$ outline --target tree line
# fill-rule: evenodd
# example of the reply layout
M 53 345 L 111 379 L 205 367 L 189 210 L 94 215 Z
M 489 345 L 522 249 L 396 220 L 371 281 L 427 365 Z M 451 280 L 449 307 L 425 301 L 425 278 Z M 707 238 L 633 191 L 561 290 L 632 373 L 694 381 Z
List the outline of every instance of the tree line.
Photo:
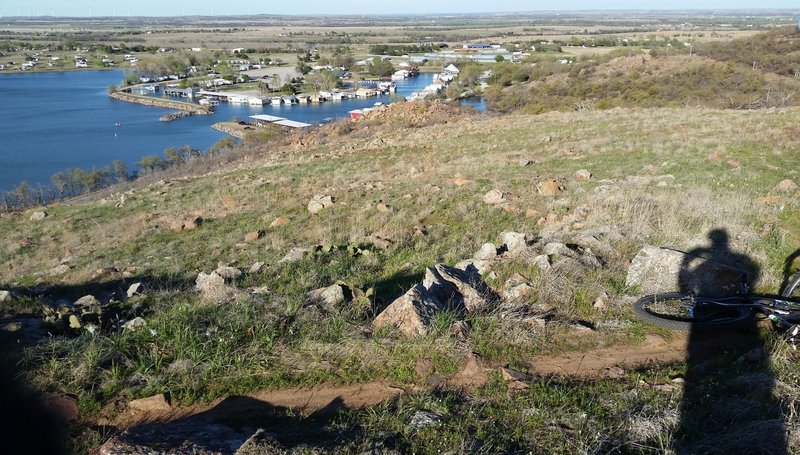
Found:
M 136 163 L 141 169 L 129 172 L 126 163 L 120 160 L 114 160 L 110 166 L 94 167 L 90 170 L 79 168 L 72 168 L 52 174 L 49 185 L 32 185 L 26 181 L 21 182 L 13 191 L 0 192 L 0 208 L 4 211 L 12 211 L 45 204 L 60 200 L 83 195 L 161 171 L 180 166 L 195 160 L 215 155 L 220 152 L 232 149 L 237 143 L 229 137 L 225 137 L 210 147 L 204 155 L 200 150 L 187 145 L 180 147 L 171 147 L 164 150 L 163 157 L 156 155 L 145 156 Z

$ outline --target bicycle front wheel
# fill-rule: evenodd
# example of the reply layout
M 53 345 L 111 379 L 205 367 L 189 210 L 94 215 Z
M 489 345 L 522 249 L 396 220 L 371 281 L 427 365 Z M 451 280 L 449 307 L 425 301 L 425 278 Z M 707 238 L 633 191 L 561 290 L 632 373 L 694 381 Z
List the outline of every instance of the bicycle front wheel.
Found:
M 800 297 L 800 270 L 791 276 L 787 281 L 785 288 L 781 292 L 781 296 L 786 297 Z
M 743 306 L 726 306 L 714 303 L 713 300 L 684 293 L 667 293 L 644 296 L 634 303 L 634 309 L 638 317 L 645 322 L 673 330 L 690 331 L 702 331 L 740 327 L 749 323 L 753 318 L 753 313 L 750 308 Z

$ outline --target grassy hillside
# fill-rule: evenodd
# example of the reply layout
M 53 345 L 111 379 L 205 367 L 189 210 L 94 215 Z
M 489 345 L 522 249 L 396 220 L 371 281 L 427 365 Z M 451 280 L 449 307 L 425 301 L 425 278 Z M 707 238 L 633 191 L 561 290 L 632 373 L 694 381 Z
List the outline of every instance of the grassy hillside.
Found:
M 15 297 L 1 304 L 5 321 L 76 313 L 70 303 L 89 293 L 97 299 L 81 317 L 79 329 L 48 318 L 50 335 L 22 347 L 17 358 L 20 374 L 38 390 L 74 396 L 80 409 L 75 450 L 101 443 L 120 427 L 82 432 L 88 425 L 121 418 L 128 400 L 168 392 L 175 407 L 198 405 L 217 398 L 302 385 L 366 383 L 379 380 L 417 391 L 366 409 L 349 409 L 326 420 L 323 427 L 341 436 L 307 440 L 298 450 L 358 452 L 373 444 L 403 452 L 427 453 L 440 449 L 464 452 L 658 452 L 670 449 L 724 447 L 714 434 L 686 434 L 676 440 L 681 390 L 672 380 L 684 373 L 685 365 L 675 360 L 578 378 L 553 376 L 525 379 L 515 392 L 495 369 L 484 384 L 467 392 L 426 382 L 430 374 L 453 379 L 474 351 L 488 369 L 504 365 L 522 373 L 539 375 L 535 358 L 612 346 L 636 346 L 654 333 L 671 341 L 675 335 L 646 326 L 634 318 L 630 307 L 639 290 L 624 286 L 629 260 L 646 244 L 687 249 L 704 244 L 710 229 L 726 229 L 734 248 L 762 266 L 758 288 L 775 292 L 784 274 L 784 261 L 800 244 L 800 207 L 795 194 L 774 190 L 782 179 L 799 179 L 800 110 L 624 109 L 541 114 L 478 115 L 441 104 L 407 103 L 389 107 L 357 122 L 336 124 L 249 150 L 242 160 L 207 174 L 170 178 L 96 200 L 59 203 L 44 209 L 46 218 L 31 221 L 33 211 L 0 215 L 0 286 Z M 512 287 L 510 279 L 528 283 L 531 291 L 493 310 L 465 316 L 470 332 L 462 339 L 451 335 L 451 324 L 463 316 L 447 312 L 435 316 L 427 335 L 414 338 L 371 325 L 375 316 L 439 262 L 451 265 L 472 257 L 486 241 L 498 244 L 502 231 L 524 232 L 533 244 L 572 243 L 591 235 L 603 245 L 592 249 L 603 262 L 591 265 L 556 254 L 548 272 L 522 258 L 503 260 L 483 277 L 499 293 Z M 765 390 L 783 404 L 779 411 L 753 405 L 743 410 L 755 426 L 790 417 L 800 387 L 794 353 L 767 332 L 770 356 L 753 363 L 720 363 L 719 372 L 754 381 L 767 363 L 775 372 L 780 387 Z M 206 295 L 194 289 L 196 276 L 228 265 L 242 271 L 222 294 Z M 346 302 L 332 306 L 317 303 L 308 292 L 338 283 L 350 292 Z M 420 409 L 446 416 L 440 426 L 409 430 L 408 420 Z M 313 215 L 306 206 L 315 195 L 332 196 L 334 204 Z M 555 196 L 544 195 L 536 186 L 553 179 L 564 189 Z M 486 204 L 484 195 L 495 188 L 506 194 L 503 204 Z M 281 260 L 297 246 L 310 250 L 296 261 Z M 744 379 L 724 390 L 734 395 L 753 386 Z M 146 321 L 140 329 L 122 329 L 121 325 L 138 316 Z M 143 284 L 141 295 L 124 295 L 136 281 Z M 689 68 L 674 77 L 691 82 L 694 73 Z M 591 179 L 577 178 L 578 170 L 589 170 Z M 195 228 L 184 221 L 202 218 Z
M 798 104 L 800 43 L 800 35 L 793 28 L 776 31 L 750 38 L 717 43 L 705 43 L 690 55 L 686 50 L 655 50 L 648 52 L 632 51 L 566 63 L 544 60 L 527 65 L 499 65 L 486 93 L 487 104 L 491 109 L 503 112 L 519 110 L 531 113 L 594 109 L 602 110 L 617 107 L 706 107 L 724 109 L 752 109 L 793 106 Z

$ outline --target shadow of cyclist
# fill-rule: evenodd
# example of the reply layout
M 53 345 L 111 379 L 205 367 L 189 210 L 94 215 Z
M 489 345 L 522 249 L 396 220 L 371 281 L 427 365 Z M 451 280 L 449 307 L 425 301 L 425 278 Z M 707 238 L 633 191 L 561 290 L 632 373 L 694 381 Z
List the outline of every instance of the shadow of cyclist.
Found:
M 689 334 L 684 390 L 680 407 L 680 420 L 675 442 L 678 453 L 756 453 L 786 454 L 786 437 L 780 404 L 772 395 L 775 379 L 755 319 L 751 319 L 738 329 L 705 331 L 694 329 Z M 707 296 L 721 297 L 734 295 L 745 281 L 750 286 L 756 283 L 759 276 L 759 266 L 750 257 L 730 251 L 728 233 L 723 229 L 714 229 L 707 234 L 712 245 L 694 249 L 686 254 L 680 271 L 679 284 L 681 291 Z

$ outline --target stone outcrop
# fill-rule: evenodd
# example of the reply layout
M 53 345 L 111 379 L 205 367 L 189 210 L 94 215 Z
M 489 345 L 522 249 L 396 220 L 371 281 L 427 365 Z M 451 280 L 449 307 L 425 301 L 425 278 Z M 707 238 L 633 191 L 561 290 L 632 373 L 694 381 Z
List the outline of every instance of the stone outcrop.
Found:
M 701 294 L 711 296 L 722 296 L 735 294 L 740 288 L 742 276 L 742 270 L 718 262 L 672 250 L 651 246 L 645 246 L 633 259 L 627 273 L 626 286 L 638 286 L 642 294 L 677 291 L 694 291 Z
M 482 279 L 476 270 L 463 270 L 440 264 L 427 269 L 423 283 L 416 285 L 389 305 L 374 321 L 375 327 L 392 326 L 409 336 L 419 336 L 427 333 L 430 320 L 436 313 L 449 309 L 461 314 L 487 310 L 493 307 L 498 300 L 498 296 Z
M 430 320 L 435 314 L 444 310 L 445 306 L 421 284 L 417 284 L 404 294 L 393 302 L 382 312 L 376 318 L 373 323 L 375 327 L 393 327 L 405 334 L 411 336 L 421 336 L 427 333 Z

